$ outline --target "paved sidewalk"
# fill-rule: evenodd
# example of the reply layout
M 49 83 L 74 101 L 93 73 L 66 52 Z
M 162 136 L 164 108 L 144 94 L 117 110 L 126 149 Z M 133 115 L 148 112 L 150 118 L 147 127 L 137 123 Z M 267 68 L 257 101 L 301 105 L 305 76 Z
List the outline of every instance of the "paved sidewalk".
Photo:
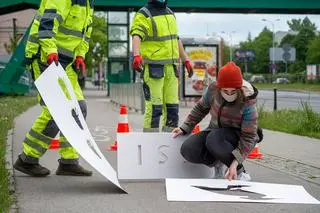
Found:
M 70 213 L 95 212 L 119 213 L 124 212 L 129 213 L 154 213 L 173 212 L 177 213 L 234 212 L 240 213 L 273 212 L 289 212 L 298 213 L 302 212 L 315 213 L 320 212 L 320 205 L 274 204 L 252 204 L 201 202 L 170 202 L 166 201 L 165 185 L 163 181 L 155 182 L 121 183 L 129 194 L 118 194 L 116 189 L 103 177 L 95 171 L 93 177 L 61 177 L 54 174 L 58 164 L 58 152 L 49 150 L 41 160 L 41 163 L 51 170 L 52 174 L 45 178 L 35 178 L 29 177 L 17 171 L 15 172 L 17 203 L 20 213 L 66 212 Z M 110 102 L 104 91 L 97 91 L 92 89 L 85 91 L 88 105 L 88 125 L 99 147 L 113 167 L 116 168 L 116 152 L 109 152 L 107 147 L 115 141 L 117 123 L 119 114 L 118 107 Z M 264 154 L 288 159 L 294 162 L 300 161 L 305 164 L 320 168 L 319 154 L 320 140 L 317 140 L 269 131 L 265 131 L 265 139 L 260 147 Z M 296 177 L 283 172 L 262 166 L 252 161 L 248 161 L 244 164 L 254 180 L 252 181 L 303 185 L 309 193 L 319 200 L 320 196 L 320 185 Z M 37 106 L 30 109 L 15 120 L 15 125 L 13 139 L 13 159 L 15 160 L 22 149 L 21 143 L 36 117 L 40 112 L 41 108 Z M 129 122 L 133 131 L 141 131 L 143 115 L 133 112 L 129 112 Z M 185 116 L 189 109 L 181 108 L 181 119 Z M 86 167 L 91 167 L 81 159 L 82 164 Z M 201 124 L 202 128 L 206 125 L 207 119 Z

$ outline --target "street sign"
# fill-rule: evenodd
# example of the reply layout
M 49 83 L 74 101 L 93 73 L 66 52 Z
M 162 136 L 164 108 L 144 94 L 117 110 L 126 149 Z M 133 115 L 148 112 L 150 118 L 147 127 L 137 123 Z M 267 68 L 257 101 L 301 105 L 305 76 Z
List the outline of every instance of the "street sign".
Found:
M 253 61 L 255 59 L 256 55 L 254 51 L 252 50 L 248 50 L 236 49 L 234 52 L 234 56 L 237 61 Z
M 279 61 L 288 62 L 294 62 L 296 59 L 296 49 L 287 45 L 285 45 L 281 48 L 270 48 L 269 51 L 269 55 L 270 61 L 274 61 L 272 60 L 279 62 Z M 274 53 L 274 57 L 273 59 L 273 55 Z

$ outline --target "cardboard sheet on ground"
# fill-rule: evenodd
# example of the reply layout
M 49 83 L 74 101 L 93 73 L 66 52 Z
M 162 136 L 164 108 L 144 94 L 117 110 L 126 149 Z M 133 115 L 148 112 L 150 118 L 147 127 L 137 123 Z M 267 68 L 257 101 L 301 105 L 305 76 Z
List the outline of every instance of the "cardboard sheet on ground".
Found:
M 171 133 L 154 133 L 133 132 L 129 133 L 121 133 L 117 134 L 118 148 L 117 156 L 118 168 L 118 179 L 131 180 L 161 179 L 170 178 L 208 178 L 213 176 L 213 170 L 203 165 L 187 163 L 180 154 L 180 148 L 184 140 L 186 140 L 187 136 L 179 137 L 173 139 Z
M 303 186 L 295 185 L 276 184 L 252 182 L 236 181 L 230 181 L 222 179 L 166 179 L 166 185 L 167 201 L 205 201 L 228 202 L 239 202 L 262 203 L 286 203 L 309 204 L 320 204 L 320 202 L 313 197 L 305 190 Z
M 81 110 L 70 82 L 61 65 L 57 66 L 52 63 L 41 75 L 35 82 L 35 84 L 42 98 L 59 128 L 69 142 L 86 161 L 105 177 L 118 187 L 123 190 L 118 181 L 116 172 L 105 158 L 99 149 L 90 133 L 81 111 Z M 63 92 L 63 88 L 67 91 L 67 95 Z M 80 124 L 79 125 L 76 121 L 77 119 Z

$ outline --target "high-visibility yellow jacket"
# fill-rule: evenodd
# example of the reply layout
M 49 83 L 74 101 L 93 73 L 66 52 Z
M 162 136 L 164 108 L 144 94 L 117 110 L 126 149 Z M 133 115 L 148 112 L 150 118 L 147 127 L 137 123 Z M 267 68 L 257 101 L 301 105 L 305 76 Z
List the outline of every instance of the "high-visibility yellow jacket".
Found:
M 149 5 L 142 8 L 138 11 L 134 18 L 130 32 L 131 36 L 137 35 L 141 38 L 142 42 L 141 41 L 140 51 L 145 63 L 152 64 L 170 64 L 177 63 L 179 58 L 178 37 L 178 31 L 175 17 L 172 11 L 168 7 L 160 8 L 153 6 L 149 4 Z
M 92 32 L 93 10 L 93 0 L 42 0 L 38 11 L 34 19 L 32 24 L 28 41 L 26 47 L 25 55 L 28 60 L 39 56 L 43 62 L 47 60 L 47 56 L 52 53 L 58 53 L 60 59 L 71 62 L 76 56 L 80 56 L 84 57 L 89 48 L 89 40 Z

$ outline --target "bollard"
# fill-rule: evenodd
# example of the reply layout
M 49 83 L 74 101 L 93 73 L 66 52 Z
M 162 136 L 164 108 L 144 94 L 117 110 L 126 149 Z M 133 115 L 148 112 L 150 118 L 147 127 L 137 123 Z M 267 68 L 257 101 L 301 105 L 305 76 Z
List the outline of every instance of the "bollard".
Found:
M 275 112 L 277 109 L 277 88 L 274 88 L 274 107 L 273 108 Z

